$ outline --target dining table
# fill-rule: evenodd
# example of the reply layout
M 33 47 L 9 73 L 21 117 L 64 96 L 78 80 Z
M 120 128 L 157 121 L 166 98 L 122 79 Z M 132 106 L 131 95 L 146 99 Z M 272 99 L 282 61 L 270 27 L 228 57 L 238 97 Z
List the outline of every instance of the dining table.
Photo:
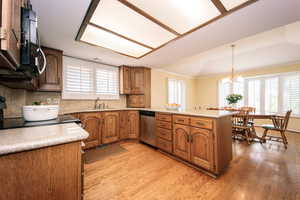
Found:
M 279 116 L 284 116 L 284 114 L 280 114 L 272 112 L 259 112 L 255 111 L 257 112 L 249 112 L 248 115 L 249 118 L 254 120 L 257 119 L 263 119 L 272 120 L 272 118 Z M 208 110 L 224 110 L 234 112 L 236 113 L 232 116 L 240 116 L 243 115 L 238 113 L 241 111 L 242 111 L 242 109 L 236 108 L 230 108 L 226 107 L 222 108 L 218 108 L 212 107 L 214 108 L 208 108 Z M 256 131 L 252 131 L 254 132 L 251 132 L 251 136 L 254 141 L 258 141 L 261 142 L 262 138 L 257 135 Z

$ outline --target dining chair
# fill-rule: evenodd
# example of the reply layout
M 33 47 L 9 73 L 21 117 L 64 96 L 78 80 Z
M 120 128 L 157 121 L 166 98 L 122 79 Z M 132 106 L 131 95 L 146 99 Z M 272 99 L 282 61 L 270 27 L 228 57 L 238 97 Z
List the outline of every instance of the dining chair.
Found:
M 285 148 L 287 148 L 287 146 L 288 142 L 286 137 L 285 132 L 287 128 L 289 120 L 292 110 L 289 110 L 284 117 L 280 116 L 275 116 L 271 118 L 273 123 L 274 124 L 268 124 L 262 125 L 262 128 L 265 129 L 263 135 L 261 139 L 261 142 L 266 142 L 266 139 L 271 140 L 269 141 L 283 142 Z M 268 131 L 270 131 L 270 130 L 278 132 L 280 132 L 280 137 L 277 136 L 267 135 Z
M 249 117 L 249 119 L 248 123 L 251 127 L 251 131 L 252 135 L 255 135 L 256 137 L 256 132 L 255 128 L 254 119 L 253 117 Z M 255 107 L 251 107 L 246 106 L 239 108 L 243 111 L 248 111 L 250 113 L 254 113 L 256 112 L 256 108 Z
M 250 144 L 251 140 L 251 127 L 249 124 L 249 112 L 247 111 L 242 111 L 242 110 L 237 114 L 232 116 L 232 129 L 233 139 L 239 139 L 239 136 L 247 140 L 248 144 Z

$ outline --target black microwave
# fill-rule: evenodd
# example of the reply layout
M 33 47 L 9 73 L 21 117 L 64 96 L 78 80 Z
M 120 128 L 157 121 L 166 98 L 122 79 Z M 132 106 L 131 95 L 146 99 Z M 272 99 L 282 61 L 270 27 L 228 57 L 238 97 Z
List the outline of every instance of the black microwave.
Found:
M 22 32 L 21 37 L 21 64 L 18 70 L 24 73 L 27 77 L 31 78 L 36 77 L 43 73 L 45 69 L 46 65 L 46 58 L 44 53 L 42 49 L 41 49 L 37 23 L 38 22 L 36 14 L 32 9 L 31 4 L 25 8 L 22 8 L 21 13 L 21 28 Z

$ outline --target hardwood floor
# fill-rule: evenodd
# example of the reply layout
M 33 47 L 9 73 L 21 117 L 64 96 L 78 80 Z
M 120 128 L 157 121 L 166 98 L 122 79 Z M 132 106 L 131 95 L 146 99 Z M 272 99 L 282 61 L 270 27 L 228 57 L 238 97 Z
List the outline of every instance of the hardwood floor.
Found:
M 292 200 L 300 200 L 300 134 L 288 133 L 287 135 L 289 143 L 286 151 L 283 144 L 274 142 L 265 144 L 256 143 L 249 145 L 245 142 L 234 141 L 233 146 L 233 151 L 234 157 L 227 172 L 216 180 L 164 155 L 142 144 L 131 142 L 122 143 L 121 146 L 127 150 L 127 151 L 90 164 L 85 164 L 84 200 L 176 200 L 209 199 L 222 200 L 275 200 L 279 199 Z

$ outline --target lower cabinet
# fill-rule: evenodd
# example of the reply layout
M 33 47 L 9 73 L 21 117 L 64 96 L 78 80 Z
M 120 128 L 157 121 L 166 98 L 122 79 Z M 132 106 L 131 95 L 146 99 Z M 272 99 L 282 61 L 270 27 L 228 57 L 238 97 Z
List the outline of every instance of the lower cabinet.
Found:
M 193 128 L 195 127 L 191 128 L 190 137 L 191 150 L 190 151 L 190 161 L 194 164 L 202 167 L 206 169 L 212 169 L 213 167 L 213 143 L 212 132 L 209 130 L 207 130 L 199 128 Z
M 173 153 L 177 156 L 185 160 L 189 160 L 190 156 L 190 145 L 191 147 L 189 140 L 190 133 L 190 129 L 189 127 L 184 125 L 174 124 L 173 131 Z
M 82 199 L 81 187 L 83 187 L 82 182 L 81 169 L 82 171 L 81 145 L 81 141 L 58 145 L 32 150 L 0 156 L 0 189 L 1 187 L 0 200 L 7 200 L 57 200 L 62 199 L 71 200 L 78 200 Z
M 102 143 L 105 144 L 117 141 L 119 140 L 119 129 L 120 131 L 119 122 L 120 118 L 119 117 L 119 112 L 104 112 L 103 115 L 103 126 L 102 139 Z
M 139 138 L 139 112 L 137 111 L 127 111 L 128 121 L 128 136 L 127 138 L 131 139 L 135 139 Z
M 89 133 L 89 137 L 84 141 L 85 145 L 84 149 L 86 149 L 98 146 L 102 144 L 106 144 L 118 141 L 124 139 L 139 139 L 139 111 L 109 111 L 107 112 L 99 112 L 81 113 L 77 113 L 71 114 L 75 117 L 81 119 L 82 127 Z
M 213 170 L 213 146 L 212 131 L 204 129 L 186 126 L 185 125 L 175 124 L 173 131 L 173 151 L 175 155 L 183 159 L 201 167 L 209 170 Z
M 139 112 L 137 111 L 121 111 L 120 114 L 120 139 L 138 139 L 139 137 Z
M 89 137 L 85 140 L 84 141 L 85 145 L 84 149 L 85 149 L 97 146 L 101 144 L 101 139 L 102 121 L 102 114 L 100 113 L 95 113 L 83 113 L 79 114 L 79 117 L 81 121 L 83 128 L 89 133 Z

